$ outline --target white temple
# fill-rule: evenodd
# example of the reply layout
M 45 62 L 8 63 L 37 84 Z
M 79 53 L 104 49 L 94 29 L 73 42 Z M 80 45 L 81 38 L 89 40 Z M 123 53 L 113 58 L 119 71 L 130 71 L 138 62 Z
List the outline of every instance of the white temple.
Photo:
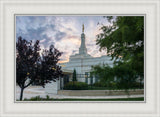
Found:
M 74 68 L 76 71 L 77 77 L 77 81 L 80 82 L 86 82 L 88 84 L 96 82 L 99 79 L 94 76 L 94 78 L 91 78 L 90 77 L 91 66 L 98 65 L 108 64 L 108 65 L 112 67 L 113 65 L 113 61 L 111 61 L 111 57 L 110 57 L 106 55 L 99 57 L 93 57 L 87 53 L 87 49 L 85 43 L 84 24 L 82 27 L 81 42 L 81 44 L 79 49 L 79 53 L 74 55 L 71 55 L 69 59 L 69 62 L 59 64 L 62 66 L 62 70 L 65 75 L 63 83 L 64 86 L 65 82 L 73 81 L 72 80 L 72 75 Z M 92 79 L 92 81 L 90 80 Z

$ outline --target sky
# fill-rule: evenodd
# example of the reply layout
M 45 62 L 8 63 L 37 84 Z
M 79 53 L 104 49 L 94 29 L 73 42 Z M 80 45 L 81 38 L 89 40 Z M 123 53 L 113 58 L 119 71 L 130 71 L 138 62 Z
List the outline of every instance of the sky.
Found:
M 106 19 L 101 16 L 16 16 L 16 39 L 20 36 L 28 41 L 31 40 L 34 42 L 37 40 L 40 40 L 41 51 L 44 49 L 48 49 L 51 44 L 60 51 L 64 53 L 62 55 L 60 58 L 60 63 L 67 62 L 69 61 L 69 56 L 72 55 L 79 53 L 79 49 L 81 42 L 82 24 L 84 24 L 84 31 L 86 38 L 86 45 L 88 53 L 89 54 L 94 57 L 98 57 L 104 55 L 106 55 L 106 51 L 99 51 L 99 47 L 96 43 L 96 35 L 100 33 L 101 31 L 99 30 L 102 25 L 101 24 L 105 25 L 109 24 Z

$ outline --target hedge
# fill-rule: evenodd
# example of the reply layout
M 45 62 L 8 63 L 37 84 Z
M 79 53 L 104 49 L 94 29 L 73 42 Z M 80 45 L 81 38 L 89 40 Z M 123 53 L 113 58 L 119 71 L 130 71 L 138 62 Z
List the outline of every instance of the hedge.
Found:
M 63 86 L 65 87 L 62 89 L 67 90 L 84 90 L 88 89 L 88 84 L 87 84 L 83 82 L 82 82 L 72 81 L 74 82 L 70 82 Z

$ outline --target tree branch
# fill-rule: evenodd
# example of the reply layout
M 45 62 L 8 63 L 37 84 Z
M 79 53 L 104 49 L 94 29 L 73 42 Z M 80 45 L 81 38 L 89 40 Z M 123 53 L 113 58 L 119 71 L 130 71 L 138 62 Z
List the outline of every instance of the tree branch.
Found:
M 31 83 L 32 85 L 32 80 L 30 83 L 23 87 L 25 88 L 29 86 Z

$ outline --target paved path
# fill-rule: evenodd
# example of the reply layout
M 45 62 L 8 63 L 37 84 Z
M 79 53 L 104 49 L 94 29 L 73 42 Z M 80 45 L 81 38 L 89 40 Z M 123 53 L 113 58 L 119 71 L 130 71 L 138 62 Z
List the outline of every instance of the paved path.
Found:
M 109 99 L 113 98 L 111 99 L 117 98 L 121 98 L 136 97 L 144 97 L 144 95 L 133 95 L 127 96 L 129 95 L 114 96 L 71 96 L 59 95 L 51 94 L 46 94 L 44 88 L 43 88 L 39 86 L 32 86 L 28 87 L 24 90 L 23 99 L 25 98 L 30 99 L 32 97 L 39 96 L 44 98 L 48 95 L 49 95 L 50 98 L 61 99 L 67 98 L 82 99 Z M 16 90 L 16 99 L 19 99 L 20 93 L 20 89 L 17 85 Z

